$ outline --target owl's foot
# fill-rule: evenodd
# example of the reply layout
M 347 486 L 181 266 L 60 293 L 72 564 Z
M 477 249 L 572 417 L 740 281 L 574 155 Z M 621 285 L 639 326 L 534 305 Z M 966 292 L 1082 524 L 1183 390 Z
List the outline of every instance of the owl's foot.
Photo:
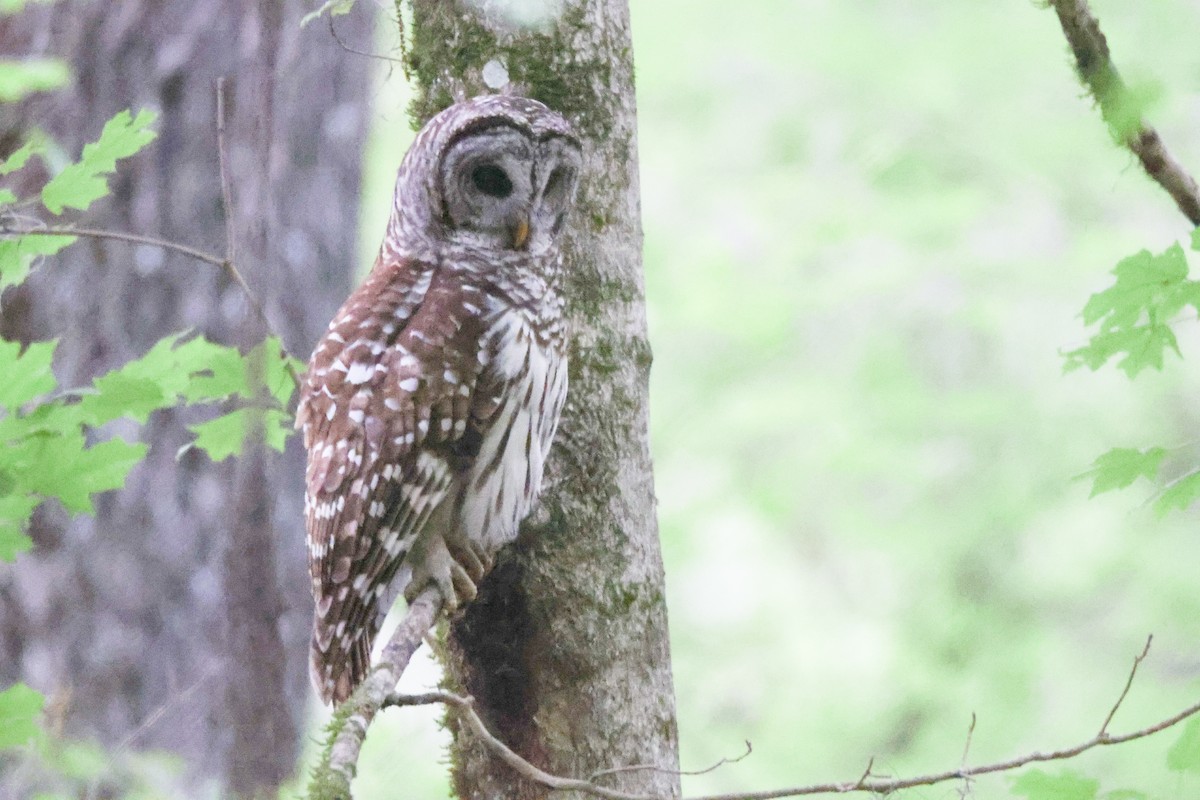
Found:
M 449 615 L 477 597 L 477 584 L 490 569 L 493 562 L 491 556 L 475 545 L 459 541 L 447 542 L 442 536 L 432 536 L 423 548 L 419 544 L 410 555 L 414 565 L 411 579 L 404 593 L 407 601 L 411 602 L 430 584 L 436 585 L 442 595 L 444 608 Z

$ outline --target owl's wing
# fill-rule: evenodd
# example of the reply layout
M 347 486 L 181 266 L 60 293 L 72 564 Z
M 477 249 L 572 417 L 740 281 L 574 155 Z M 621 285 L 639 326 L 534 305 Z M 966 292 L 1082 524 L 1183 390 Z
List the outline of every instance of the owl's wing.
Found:
M 378 265 L 366 282 L 348 299 L 314 353 L 297 416 L 309 453 L 306 481 L 306 518 L 316 612 L 312 645 L 313 678 L 324 699 L 341 702 L 365 676 L 370 665 L 370 650 L 381 620 L 394 596 L 391 583 L 418 534 L 449 494 L 454 477 L 478 436 L 477 416 L 493 404 L 476 388 L 488 355 L 483 352 L 485 295 L 477 288 L 445 275 L 429 265 Z

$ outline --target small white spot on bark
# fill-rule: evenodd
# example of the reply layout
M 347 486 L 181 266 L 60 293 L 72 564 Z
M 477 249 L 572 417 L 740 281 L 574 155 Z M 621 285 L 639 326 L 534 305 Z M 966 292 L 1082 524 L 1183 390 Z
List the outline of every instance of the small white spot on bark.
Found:
M 506 66 L 499 59 L 492 59 L 485 64 L 482 70 L 482 77 L 485 83 L 489 88 L 497 90 L 502 88 L 509 83 L 509 75 Z

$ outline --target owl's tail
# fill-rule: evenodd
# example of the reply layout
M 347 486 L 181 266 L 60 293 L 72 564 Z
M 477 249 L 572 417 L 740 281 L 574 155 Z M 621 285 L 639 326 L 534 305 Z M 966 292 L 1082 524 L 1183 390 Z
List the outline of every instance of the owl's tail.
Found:
M 326 704 L 340 705 L 366 677 L 370 667 L 372 632 L 359 628 L 349 635 L 337 635 L 334 625 L 328 623 L 318 614 L 315 619 L 310 648 L 310 675 L 317 692 Z

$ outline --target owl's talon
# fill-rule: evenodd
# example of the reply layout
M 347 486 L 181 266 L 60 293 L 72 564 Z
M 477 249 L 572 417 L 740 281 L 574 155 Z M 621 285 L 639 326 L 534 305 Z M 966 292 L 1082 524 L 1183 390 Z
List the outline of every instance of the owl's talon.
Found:
M 490 569 L 490 565 L 484 561 L 485 554 L 481 548 L 469 542 L 449 542 L 448 546 L 451 555 L 469 577 L 473 585 L 477 584 Z
M 453 608 L 447 604 L 448 610 L 453 611 L 475 599 L 478 594 L 476 584 L 463 566 L 457 562 L 451 567 L 452 593 L 454 597 Z
M 441 593 L 446 612 L 452 614 L 464 605 L 475 599 L 478 593 L 476 584 L 483 573 L 483 565 L 474 548 L 461 546 L 457 543 L 449 544 L 440 536 L 434 536 L 422 546 L 415 547 L 412 554 L 414 565 L 412 576 L 404 592 L 407 601 L 412 602 L 419 593 L 432 583 Z

